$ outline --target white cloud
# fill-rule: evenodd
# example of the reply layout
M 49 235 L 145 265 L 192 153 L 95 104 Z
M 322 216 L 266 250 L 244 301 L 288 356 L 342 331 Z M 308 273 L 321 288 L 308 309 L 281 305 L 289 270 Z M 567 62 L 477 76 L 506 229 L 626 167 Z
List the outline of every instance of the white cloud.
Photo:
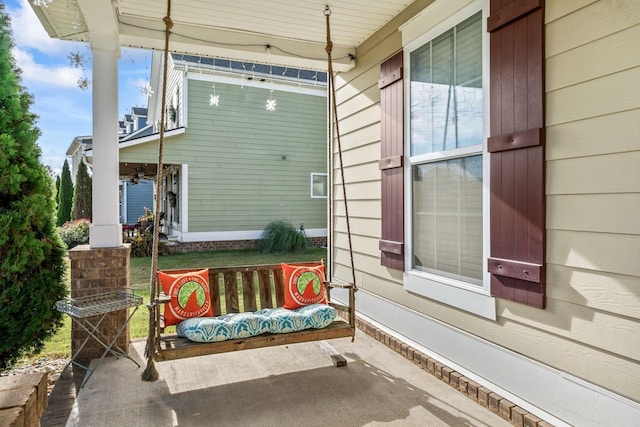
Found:
M 27 48 L 34 49 L 47 54 L 58 54 L 69 50 L 69 43 L 59 40 L 50 38 L 42 25 L 29 5 L 27 0 L 19 0 L 19 8 L 13 8 L 7 7 L 7 11 L 11 18 L 11 25 L 16 45 L 24 49 Z
M 52 86 L 67 88 L 77 87 L 78 79 L 82 77 L 82 70 L 69 66 L 60 66 L 56 65 L 48 66 L 36 63 L 31 54 L 18 48 L 13 48 L 12 53 L 16 61 L 17 66 L 22 70 L 22 79 L 24 84 L 29 86 L 28 82 L 39 83 L 43 83 Z
M 12 53 L 17 65 L 22 71 L 22 83 L 26 90 L 34 96 L 32 111 L 39 116 L 37 125 L 43 133 L 37 142 L 42 149 L 42 162 L 51 165 L 58 173 L 65 158 L 65 152 L 74 137 L 78 135 L 90 135 L 92 131 L 92 90 L 82 91 L 77 87 L 77 80 L 83 76 L 83 71 L 70 65 L 67 56 L 74 51 L 86 55 L 86 77 L 91 78 L 91 51 L 88 44 L 65 41 L 50 38 L 26 0 L 9 0 L 4 2 L 6 11 L 10 16 L 15 45 Z M 119 103 L 121 107 L 118 111 L 129 113 L 134 106 L 146 107 L 147 98 L 140 93 L 140 88 L 147 83 L 152 52 L 133 48 L 122 48 L 119 63 Z

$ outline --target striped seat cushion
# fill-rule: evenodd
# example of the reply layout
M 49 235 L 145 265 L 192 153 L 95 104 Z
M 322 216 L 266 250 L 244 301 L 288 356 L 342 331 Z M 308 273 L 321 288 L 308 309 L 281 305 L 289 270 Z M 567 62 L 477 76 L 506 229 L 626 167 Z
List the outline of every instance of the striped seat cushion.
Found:
M 264 309 L 255 312 L 233 313 L 215 317 L 185 319 L 176 326 L 176 332 L 178 336 L 183 337 L 195 342 L 216 342 L 241 338 L 246 338 L 266 333 L 289 333 L 307 329 L 320 329 L 326 327 L 334 321 L 337 315 L 336 309 L 324 304 L 312 304 L 293 310 L 281 308 Z

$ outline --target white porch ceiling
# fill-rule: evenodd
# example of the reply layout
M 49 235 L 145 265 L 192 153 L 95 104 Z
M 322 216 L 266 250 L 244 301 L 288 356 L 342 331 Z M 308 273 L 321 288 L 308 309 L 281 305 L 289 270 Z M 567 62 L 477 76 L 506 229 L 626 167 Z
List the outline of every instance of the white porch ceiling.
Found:
M 171 18 L 174 24 L 170 44 L 170 50 L 183 53 L 315 68 L 325 68 L 326 56 L 326 34 L 324 10 L 327 4 L 331 10 L 331 35 L 334 46 L 333 55 L 336 70 L 344 70 L 354 66 L 349 55 L 355 55 L 355 48 L 413 2 L 413 0 L 236 0 L 232 1 L 210 0 L 172 0 Z M 96 46 L 117 43 L 121 46 L 129 46 L 150 49 L 164 49 L 164 17 L 167 11 L 167 1 L 159 0 L 54 0 L 46 7 L 32 6 L 50 37 L 68 40 L 87 41 Z M 105 8 L 111 8 L 113 13 L 105 13 Z M 271 46 L 270 52 L 265 48 Z

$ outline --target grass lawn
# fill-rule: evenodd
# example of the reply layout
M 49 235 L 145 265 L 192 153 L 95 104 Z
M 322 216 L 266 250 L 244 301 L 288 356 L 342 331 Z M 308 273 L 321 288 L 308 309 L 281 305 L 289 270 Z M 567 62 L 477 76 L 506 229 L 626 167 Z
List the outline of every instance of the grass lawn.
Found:
M 252 250 L 236 250 L 201 252 L 186 253 L 158 257 L 158 269 L 221 267 L 239 265 L 248 265 L 271 264 L 282 262 L 292 262 L 315 261 L 328 258 L 326 249 L 312 248 L 298 254 L 266 254 Z M 130 338 L 146 338 L 148 333 L 148 311 L 146 304 L 149 300 L 149 290 L 151 263 L 151 257 L 131 258 L 130 275 L 131 286 L 137 294 L 143 297 L 144 303 L 139 307 L 130 323 Z M 70 356 L 71 319 L 65 315 L 65 324 L 51 339 L 47 341 L 41 353 L 30 358 L 32 360 L 41 357 L 57 358 Z

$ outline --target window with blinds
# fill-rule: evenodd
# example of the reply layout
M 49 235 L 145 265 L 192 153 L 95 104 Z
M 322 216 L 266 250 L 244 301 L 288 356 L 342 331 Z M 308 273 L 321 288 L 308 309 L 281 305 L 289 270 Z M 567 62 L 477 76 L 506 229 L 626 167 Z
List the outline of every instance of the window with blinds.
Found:
M 483 124 L 482 33 L 481 13 L 478 12 L 449 30 L 410 52 L 409 115 L 409 167 L 411 171 L 412 269 L 447 277 L 482 287 L 483 269 Z

